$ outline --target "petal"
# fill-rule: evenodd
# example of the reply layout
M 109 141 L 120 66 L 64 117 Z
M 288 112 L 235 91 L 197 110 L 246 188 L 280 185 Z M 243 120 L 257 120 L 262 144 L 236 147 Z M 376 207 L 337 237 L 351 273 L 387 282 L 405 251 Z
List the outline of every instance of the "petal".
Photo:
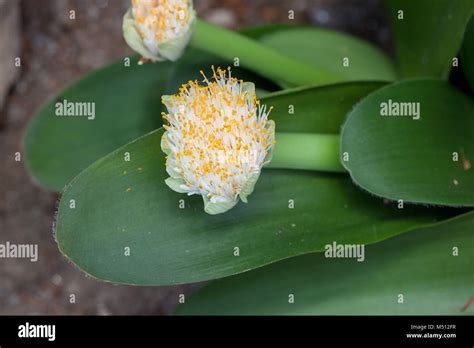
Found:
M 171 178 L 180 179 L 182 178 L 180 171 L 177 168 L 170 165 L 166 165 L 166 171 Z
M 123 36 L 128 45 L 135 51 L 140 54 L 144 57 L 150 59 L 156 60 L 158 58 L 150 52 L 145 46 L 141 37 L 135 25 L 135 21 L 133 15 L 131 7 L 125 14 L 123 18 L 122 28 L 123 32 Z
M 248 202 L 247 197 L 253 192 L 255 185 L 258 180 L 260 175 L 260 171 L 251 175 L 245 184 L 242 188 L 239 194 L 240 199 L 245 203 L 247 203 Z
M 254 83 L 250 82 L 246 82 L 242 83 L 242 90 L 243 92 L 247 92 L 245 97 L 250 99 L 248 100 L 252 100 L 256 93 L 256 91 Z
M 232 208 L 238 203 L 237 199 L 233 200 L 229 200 L 217 202 L 211 202 L 209 198 L 207 196 L 203 195 L 204 207 L 205 212 L 211 215 L 214 215 L 226 212 Z
M 183 179 L 179 178 L 174 178 L 170 177 L 166 179 L 165 180 L 166 185 L 172 189 L 174 191 L 180 193 L 186 193 L 189 191 L 183 188 L 182 189 L 182 185 L 186 185 L 186 183 Z
M 170 141 L 168 137 L 168 133 L 169 132 L 165 131 L 162 136 L 160 145 L 162 150 L 166 155 L 170 155 L 172 154 L 170 149 L 169 146 Z

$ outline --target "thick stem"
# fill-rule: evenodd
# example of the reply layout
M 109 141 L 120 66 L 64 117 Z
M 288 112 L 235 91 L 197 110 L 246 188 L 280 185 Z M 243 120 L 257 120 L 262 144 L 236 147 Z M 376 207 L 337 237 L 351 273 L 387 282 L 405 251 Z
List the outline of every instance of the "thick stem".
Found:
M 273 153 L 273 158 L 266 168 L 277 168 L 298 169 L 337 172 L 345 172 L 345 170 L 340 162 L 339 149 L 339 135 L 306 133 L 276 133 L 275 138 L 276 142 Z
M 341 78 L 333 73 L 312 66 L 290 57 L 272 48 L 237 33 L 198 19 L 191 43 L 192 46 L 208 52 L 233 62 L 238 57 L 240 65 L 266 77 L 273 80 L 285 82 L 290 85 L 297 86 L 307 85 L 324 84 L 338 81 Z

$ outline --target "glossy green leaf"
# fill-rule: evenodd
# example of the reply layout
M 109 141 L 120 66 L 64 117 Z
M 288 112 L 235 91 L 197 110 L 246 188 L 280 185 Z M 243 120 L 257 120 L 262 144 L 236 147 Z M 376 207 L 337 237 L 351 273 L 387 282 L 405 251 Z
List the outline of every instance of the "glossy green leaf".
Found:
M 161 126 L 161 96 L 164 92 L 172 65 L 169 63 L 137 65 L 137 61 L 134 57 L 126 67 L 123 59 L 105 68 L 90 74 L 69 86 L 44 105 L 29 125 L 24 143 L 27 167 L 32 175 L 44 186 L 52 190 L 61 190 L 67 182 L 97 159 L 130 141 Z M 64 100 L 74 103 L 94 103 L 95 119 L 82 116 L 56 116 L 56 103 L 63 103 Z
M 311 133 L 339 134 L 342 125 L 348 112 L 352 109 L 354 105 L 367 95 L 387 84 L 380 82 L 348 82 L 346 83 L 329 85 L 313 88 L 304 87 L 290 90 L 292 92 L 284 91 L 276 92 L 269 95 L 265 96 L 264 101 L 267 105 L 275 107 L 270 115 L 277 121 L 277 132 Z
M 380 50 L 369 43 L 349 35 L 328 30 L 312 28 L 294 28 L 294 29 L 269 32 L 260 36 L 260 41 L 288 55 L 329 72 L 334 73 L 341 77 L 344 81 L 363 80 L 367 80 L 390 81 L 395 79 L 395 74 L 393 65 L 389 58 L 384 55 Z
M 162 131 L 158 130 L 132 142 L 96 162 L 67 185 L 60 204 L 56 235 L 61 251 L 83 270 L 95 277 L 116 282 L 147 285 L 160 285 L 186 283 L 217 278 L 249 270 L 291 256 L 322 250 L 325 244 L 335 239 L 347 242 L 372 243 L 421 225 L 430 224 L 442 215 L 437 210 L 421 208 L 401 209 L 365 194 L 351 183 L 347 175 L 329 175 L 305 171 L 264 170 L 247 204 L 240 203 L 227 213 L 213 216 L 204 213 L 201 197 L 178 194 L 168 188 L 163 181 L 167 176 L 160 144 Z M 263 100 L 277 106 L 271 113 L 279 131 L 300 131 L 311 132 L 322 128 L 322 117 L 319 123 L 308 117 L 287 114 L 287 100 L 299 100 L 299 93 L 306 94 L 306 106 L 300 101 L 297 107 L 303 110 L 315 104 L 340 120 L 354 100 L 340 99 L 340 89 L 357 88 L 366 93 L 368 87 L 362 83 L 333 86 L 331 95 L 327 88 L 314 88 L 281 94 Z M 327 130 L 336 129 L 329 120 Z M 123 160 L 128 152 L 131 161 Z M 125 255 L 126 248 L 130 248 L 130 256 Z M 296 117 L 300 117 L 297 122 L 288 122 Z
M 287 31 L 297 29 L 303 29 L 314 28 L 309 25 L 294 24 L 276 23 L 272 24 L 268 24 L 256 26 L 247 27 L 240 30 L 240 33 L 246 36 L 254 39 L 259 40 L 266 35 L 281 31 Z
M 301 256 L 287 260 L 240 275 L 213 282 L 186 299 L 186 303 L 178 305 L 176 313 L 186 315 L 401 315 L 449 315 L 474 314 L 474 307 L 468 307 L 466 311 L 460 311 L 473 294 L 474 275 L 472 271 L 474 264 L 474 214 L 472 212 L 433 227 L 419 229 L 364 248 L 365 261 L 359 262 L 353 258 L 327 258 L 324 253 Z M 288 303 L 292 294 L 295 303 Z M 334 241 L 343 243 L 336 235 Z
M 394 39 L 395 51 L 397 58 L 399 74 L 402 78 L 421 76 L 434 76 L 447 78 L 452 66 L 452 61 L 460 49 L 465 28 L 470 16 L 474 11 L 474 1 L 468 0 L 386 0 L 389 15 Z
M 470 85 L 472 91 L 474 92 L 474 16 L 471 16 L 471 18 L 466 29 L 463 44 L 461 59 L 462 64 L 465 75 Z
M 474 206 L 474 169 L 472 165 L 474 158 L 474 101 L 453 87 L 442 81 L 431 79 L 419 79 L 392 84 L 376 91 L 361 101 L 348 116 L 341 134 L 341 153 L 347 152 L 349 159 L 343 163 L 350 173 L 353 180 L 364 189 L 376 195 L 395 200 L 402 200 L 410 202 L 456 206 Z M 398 114 L 410 116 L 382 116 L 382 114 L 395 114 L 398 108 Z

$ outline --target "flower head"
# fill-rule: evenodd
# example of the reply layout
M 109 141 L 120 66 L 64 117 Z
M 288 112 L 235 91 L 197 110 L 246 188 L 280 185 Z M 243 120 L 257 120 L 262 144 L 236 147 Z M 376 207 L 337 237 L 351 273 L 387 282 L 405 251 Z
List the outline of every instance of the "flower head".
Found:
M 231 71 L 213 68 L 213 78 L 208 80 L 201 70 L 205 85 L 201 85 L 195 80 L 182 85 L 179 94 L 161 98 L 169 113 L 163 113 L 163 117 L 167 122 L 161 144 L 163 151 L 167 154 L 166 167 L 169 177 L 166 181 L 167 185 L 175 191 L 189 195 L 198 194 L 203 196 L 205 211 L 210 214 L 222 213 L 232 208 L 240 199 L 247 203 L 247 196 L 251 194 L 258 179 L 263 165 L 270 161 L 274 140 L 274 122 L 267 119 L 271 109 L 267 109 L 256 97 L 254 84 L 231 77 Z
M 147 59 L 161 61 L 168 60 L 175 61 L 181 56 L 191 37 L 192 33 L 192 27 L 196 17 L 191 0 L 132 0 L 132 6 L 125 15 L 123 21 L 123 33 L 126 41 L 130 47 Z

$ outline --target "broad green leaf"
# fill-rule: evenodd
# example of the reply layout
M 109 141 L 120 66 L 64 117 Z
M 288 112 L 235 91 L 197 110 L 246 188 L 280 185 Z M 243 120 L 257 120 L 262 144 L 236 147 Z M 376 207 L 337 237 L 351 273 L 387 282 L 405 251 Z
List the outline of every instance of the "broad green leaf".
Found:
M 132 142 L 96 162 L 78 176 L 67 186 L 60 203 L 56 234 L 60 250 L 83 270 L 95 277 L 115 282 L 146 285 L 161 285 L 196 282 L 235 274 L 292 256 L 322 250 L 325 244 L 335 239 L 352 243 L 372 243 L 445 217 L 437 210 L 421 208 L 402 209 L 365 194 L 351 183 L 346 175 L 328 175 L 306 171 L 265 170 L 247 204 L 240 203 L 228 213 L 212 216 L 203 212 L 202 197 L 178 194 L 168 188 L 163 181 L 167 176 L 160 144 L 162 131 L 158 130 Z M 287 113 L 287 100 L 298 100 L 299 93 L 306 93 L 306 106 L 300 101 L 297 107 L 303 110 L 316 104 L 338 119 L 346 112 L 353 100 L 340 99 L 339 88 L 350 88 L 338 84 L 332 88 L 332 94 L 328 93 L 327 88 L 314 88 L 292 92 L 263 100 L 276 106 L 272 114 L 279 131 L 314 131 L 322 128 L 312 118 L 302 116 L 294 123 L 284 120 L 298 117 Z M 130 162 L 124 160 L 126 153 L 130 154 Z M 366 92 L 367 86 L 361 82 L 362 91 Z M 130 256 L 125 255 L 125 248 L 130 248 Z M 328 131 L 334 127 L 329 121 Z M 71 199 L 76 204 L 71 210 Z
M 324 253 L 301 256 L 287 260 L 240 275 L 213 282 L 186 299 L 186 304 L 178 304 L 177 313 L 183 315 L 449 315 L 474 314 L 474 307 L 468 307 L 466 311 L 460 311 L 474 293 L 473 287 L 474 277 L 472 270 L 474 263 L 474 213 L 472 212 L 433 227 L 419 229 L 364 248 L 365 261 L 359 262 L 353 258 L 327 258 Z M 333 240 L 344 244 L 336 235 Z M 290 295 L 294 297 L 294 303 L 289 303 Z
M 472 165 L 474 158 L 474 101 L 443 81 L 431 79 L 419 79 L 396 83 L 377 90 L 361 101 L 348 116 L 341 133 L 341 153 L 347 152 L 349 160 L 342 163 L 350 173 L 353 180 L 364 189 L 376 195 L 395 200 L 401 200 L 409 202 L 457 206 L 474 206 L 474 169 Z M 398 113 L 410 116 L 382 116 L 385 112 L 393 115 L 398 109 Z
M 268 24 L 257 26 L 253 26 L 241 29 L 240 33 L 246 36 L 254 39 L 259 40 L 266 35 L 281 31 L 287 31 L 297 29 L 303 29 L 314 28 L 309 25 L 303 25 L 299 24 L 295 25 L 293 24 L 277 23 L 272 24 Z
M 271 113 L 272 117 L 276 117 L 277 127 L 277 131 L 282 132 L 322 133 L 329 134 L 339 134 L 342 125 L 348 112 L 352 110 L 353 106 L 368 94 L 386 85 L 385 83 L 379 82 L 349 82 L 345 83 L 322 86 L 315 88 L 303 88 L 292 89 L 292 92 L 284 91 L 276 92 L 266 96 L 264 102 L 269 106 L 273 106 L 275 110 Z
M 467 79 L 470 85 L 472 91 L 474 92 L 474 16 L 471 16 L 471 18 L 466 29 L 463 44 L 461 59 L 462 65 Z
M 390 81 L 395 79 L 395 74 L 392 62 L 380 50 L 369 43 L 349 35 L 328 30 L 312 28 L 295 28 L 293 29 L 269 32 L 260 36 L 260 41 L 286 54 L 310 64 L 341 76 L 345 81 L 360 80 L 367 80 Z
M 474 1 L 469 0 L 386 0 L 389 15 L 394 39 L 395 51 L 397 58 L 399 74 L 403 78 L 421 76 L 434 76 L 447 78 L 452 66 L 452 60 L 457 54 L 461 46 L 464 31 L 469 18 L 474 11 Z
M 52 190 L 61 190 L 67 182 L 97 159 L 130 141 L 161 126 L 161 96 L 165 90 L 167 79 L 169 78 L 172 64 L 168 63 L 137 65 L 137 61 L 134 57 L 127 68 L 123 59 L 105 68 L 92 73 L 72 84 L 46 103 L 32 120 L 28 127 L 25 139 L 26 165 L 32 175 L 45 187 Z M 74 103 L 95 103 L 95 118 L 90 120 L 86 117 L 72 116 L 56 116 L 56 103 L 63 103 L 64 100 Z

